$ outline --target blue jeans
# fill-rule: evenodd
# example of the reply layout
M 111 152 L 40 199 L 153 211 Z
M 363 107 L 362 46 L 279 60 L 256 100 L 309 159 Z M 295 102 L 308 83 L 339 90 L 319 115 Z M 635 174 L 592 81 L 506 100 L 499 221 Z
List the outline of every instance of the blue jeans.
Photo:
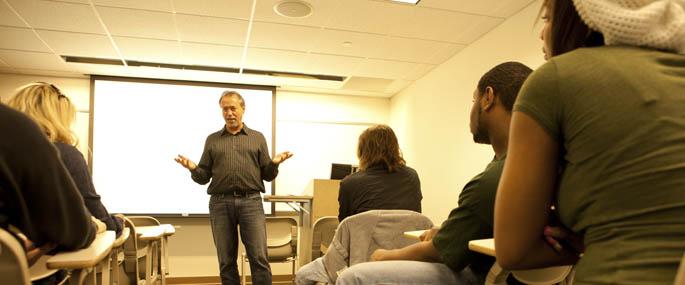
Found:
M 484 276 L 478 276 L 471 271 L 469 267 L 459 272 L 455 272 L 444 264 L 440 263 L 435 263 L 415 261 L 382 261 L 380 262 L 369 262 L 357 264 L 343 271 L 338 277 L 336 284 L 339 285 L 362 284 L 466 284 L 484 284 L 485 279 Z
M 223 285 L 234 284 L 240 284 L 240 280 L 237 267 L 238 237 L 237 226 L 240 225 L 240 234 L 250 265 L 252 280 L 252 284 L 272 284 L 272 278 L 270 266 L 267 257 L 266 234 L 265 216 L 261 197 L 259 192 L 250 192 L 244 196 L 236 197 L 231 194 L 215 194 L 211 196 L 209 204 L 210 216 L 212 231 L 220 267 L 220 275 Z
M 321 256 L 310 263 L 300 267 L 296 274 L 296 279 L 297 285 L 312 285 L 318 282 L 324 283 L 328 283 L 328 275 L 322 260 Z

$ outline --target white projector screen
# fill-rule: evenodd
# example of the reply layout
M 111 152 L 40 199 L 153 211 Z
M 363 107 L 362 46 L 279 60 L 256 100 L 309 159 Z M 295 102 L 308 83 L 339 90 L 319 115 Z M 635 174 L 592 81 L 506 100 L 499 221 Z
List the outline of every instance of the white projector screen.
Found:
M 173 160 L 179 153 L 199 163 L 207 136 L 223 128 L 224 123 L 218 101 L 222 92 L 226 90 L 236 90 L 244 97 L 246 106 L 243 121 L 247 126 L 264 134 L 271 156 L 273 156 L 272 141 L 274 89 L 270 87 L 240 87 L 218 84 L 210 86 L 197 86 L 201 83 L 166 82 L 159 80 L 142 80 L 101 77 L 94 77 L 92 81 L 91 104 L 92 116 L 92 173 L 95 186 L 109 212 L 129 214 L 162 214 L 183 215 L 208 214 L 208 203 L 209 197 L 206 193 L 207 185 L 200 185 L 191 180 L 190 172 Z M 265 214 L 272 214 L 271 203 L 264 203 Z M 272 194 L 271 183 L 265 182 L 266 195 Z

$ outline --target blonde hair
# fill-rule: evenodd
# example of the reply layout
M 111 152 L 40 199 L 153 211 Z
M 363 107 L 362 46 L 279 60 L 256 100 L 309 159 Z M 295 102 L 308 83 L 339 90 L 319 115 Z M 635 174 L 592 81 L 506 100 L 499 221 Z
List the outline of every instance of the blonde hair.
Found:
M 74 146 L 78 145 L 78 138 L 70 127 L 75 120 L 76 116 L 76 108 L 69 99 L 55 86 L 51 84 L 42 82 L 37 82 L 20 87 L 8 101 L 7 105 L 26 114 L 30 117 L 40 126 L 51 142 L 59 142 Z
M 398 141 L 392 129 L 386 125 L 376 125 L 365 130 L 359 137 L 357 153 L 360 163 L 360 169 L 366 169 L 373 166 L 381 165 L 387 168 L 388 172 L 395 172 L 406 164 L 399 147 Z

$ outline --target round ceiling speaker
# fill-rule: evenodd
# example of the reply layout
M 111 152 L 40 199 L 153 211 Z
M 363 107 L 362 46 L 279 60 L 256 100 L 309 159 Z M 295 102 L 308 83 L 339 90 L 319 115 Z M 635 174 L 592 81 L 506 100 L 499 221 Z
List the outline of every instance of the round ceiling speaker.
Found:
M 277 3 L 274 7 L 274 11 L 279 15 L 289 18 L 304 18 L 310 16 L 313 12 L 313 7 L 309 3 L 299 0 L 285 0 Z

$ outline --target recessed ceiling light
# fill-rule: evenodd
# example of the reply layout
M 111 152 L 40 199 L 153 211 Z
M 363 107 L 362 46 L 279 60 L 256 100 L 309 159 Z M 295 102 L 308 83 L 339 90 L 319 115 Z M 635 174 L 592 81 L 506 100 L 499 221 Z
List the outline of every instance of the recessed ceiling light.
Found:
M 277 3 L 274 7 L 274 11 L 279 15 L 289 18 L 304 18 L 310 16 L 313 12 L 313 7 L 308 3 L 304 1 L 298 0 L 285 0 Z
M 416 5 L 417 4 L 421 1 L 419 0 L 391 0 L 389 1 L 398 2 L 412 4 Z
M 352 42 L 346 41 L 347 42 L 343 42 L 342 45 L 342 46 L 347 47 L 348 47 L 352 46 Z

